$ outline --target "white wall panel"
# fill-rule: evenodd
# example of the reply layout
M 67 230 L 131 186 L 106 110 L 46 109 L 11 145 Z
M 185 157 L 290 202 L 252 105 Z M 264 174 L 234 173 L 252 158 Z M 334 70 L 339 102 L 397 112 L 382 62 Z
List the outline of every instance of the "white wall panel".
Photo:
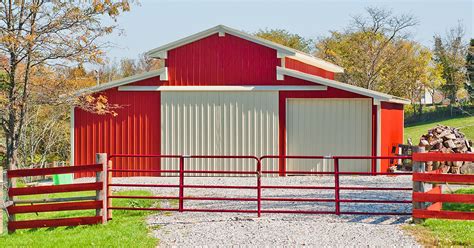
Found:
M 286 118 L 287 126 L 287 155 L 371 155 L 371 146 L 372 126 L 371 118 L 372 104 L 370 99 L 287 99 L 287 114 Z M 288 162 L 287 170 L 333 171 L 333 164 L 331 160 L 297 160 L 289 159 Z M 340 171 L 350 171 L 365 172 L 370 171 L 370 160 L 340 160 Z
M 213 155 L 252 155 L 259 156 L 269 154 L 278 154 L 278 92 L 274 91 L 267 92 L 161 92 L 161 148 L 162 154 Z M 257 163 L 253 160 L 231 159 L 186 159 L 186 170 L 240 170 L 255 171 Z M 178 169 L 178 160 L 164 159 L 162 165 L 162 169 Z M 277 160 L 265 162 L 265 169 L 278 170 Z M 200 177 L 205 174 L 195 174 Z

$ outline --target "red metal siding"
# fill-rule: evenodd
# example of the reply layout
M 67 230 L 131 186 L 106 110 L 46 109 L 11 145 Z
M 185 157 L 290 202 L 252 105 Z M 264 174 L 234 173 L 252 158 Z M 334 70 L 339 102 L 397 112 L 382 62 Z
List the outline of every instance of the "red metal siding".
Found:
M 334 73 L 302 62 L 287 57 L 286 59 L 285 57 L 285 67 L 291 69 L 297 70 L 305 73 L 330 79 L 334 80 Z
M 381 156 L 386 156 L 391 155 L 392 146 L 398 144 L 402 144 L 403 142 L 404 115 L 403 109 L 403 105 L 401 104 L 390 103 L 382 102 L 381 109 Z M 389 166 L 389 160 L 381 160 L 381 171 L 384 172 L 388 170 Z
M 279 156 L 286 156 L 286 99 L 289 98 L 368 98 L 370 97 L 360 95 L 330 87 L 328 87 L 326 91 L 280 91 L 279 94 Z M 279 170 L 281 176 L 285 176 L 286 166 L 285 159 L 279 159 Z M 320 155 L 319 153 L 314 155 Z M 373 128 L 377 127 L 375 125 Z
M 77 165 L 95 163 L 95 153 L 104 153 L 111 154 L 115 153 L 134 154 L 160 154 L 160 92 L 121 92 L 116 89 L 111 89 L 102 93 L 107 96 L 110 103 L 118 104 L 123 107 L 117 110 L 118 116 L 93 114 L 76 108 L 74 112 L 74 164 Z M 139 169 L 148 170 L 161 168 L 159 159 L 144 159 L 122 158 L 120 159 L 115 159 L 113 167 L 119 169 L 126 163 L 129 165 L 128 169 Z M 140 176 L 136 173 L 117 173 L 116 176 Z M 92 173 L 82 174 L 78 176 L 92 176 Z M 151 176 L 153 173 L 142 173 L 143 176 Z
M 216 34 L 168 51 L 168 59 L 165 60 L 165 66 L 168 67 L 169 81 L 161 81 L 156 77 L 132 84 L 130 85 L 165 85 L 169 86 L 230 85 L 314 85 L 314 83 L 295 78 L 285 76 L 285 80 L 276 80 L 276 67 L 281 65 L 281 59 L 277 59 L 277 51 L 273 49 L 263 46 L 229 34 L 221 38 Z M 333 78 L 333 73 L 327 72 L 321 69 L 292 60 L 290 62 L 291 68 L 319 76 Z

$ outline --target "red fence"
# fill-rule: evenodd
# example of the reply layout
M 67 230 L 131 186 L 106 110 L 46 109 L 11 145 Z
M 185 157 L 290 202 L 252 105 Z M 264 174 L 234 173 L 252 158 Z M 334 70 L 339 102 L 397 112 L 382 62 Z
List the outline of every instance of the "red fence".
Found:
M 424 173 L 413 173 L 413 182 L 432 183 L 434 188 L 426 192 L 413 192 L 413 201 L 419 203 L 431 203 L 431 204 L 420 209 L 413 209 L 413 217 L 423 219 L 428 218 L 474 220 L 474 212 L 467 212 L 442 210 L 442 206 L 444 202 L 457 203 L 461 203 L 474 204 L 474 195 L 470 194 L 443 194 L 441 186 L 436 184 L 444 184 L 446 183 L 453 184 L 474 185 L 474 175 L 441 174 L 439 171 Z M 420 153 L 418 154 L 413 154 L 413 160 L 422 162 L 433 161 L 474 161 L 474 154 L 453 154 L 431 153 Z
M 104 164 L 94 164 L 78 166 L 49 168 L 33 169 L 25 169 L 11 170 L 7 172 L 7 181 L 10 182 L 12 178 L 61 174 L 85 172 L 96 172 L 96 181 L 91 183 L 79 183 L 64 185 L 54 185 L 27 187 L 11 187 L 11 183 L 9 183 L 7 208 L 8 218 L 8 231 L 13 232 L 18 229 L 82 225 L 103 223 L 107 220 L 100 210 L 106 208 L 105 201 L 104 187 L 106 186 L 104 168 Z M 90 209 L 96 209 L 96 215 L 84 217 L 53 219 L 16 220 L 18 215 L 23 214 L 45 212 L 80 210 L 87 210 Z M 96 196 L 58 198 L 32 199 L 25 198 L 25 196 L 44 194 L 71 192 L 79 192 L 81 191 L 96 191 Z M 21 196 L 25 199 L 16 199 Z
M 378 159 L 406 159 L 412 157 L 404 156 L 338 156 L 334 157 L 314 156 L 264 156 L 260 158 L 253 156 L 191 156 L 169 155 L 135 155 L 115 154 L 110 156 L 111 162 L 116 158 L 140 158 L 144 157 L 153 158 L 179 159 L 179 170 L 143 170 L 121 169 L 109 169 L 107 173 L 176 173 L 179 177 L 179 184 L 127 184 L 109 183 L 107 187 L 159 187 L 178 188 L 178 196 L 124 196 L 108 195 L 109 198 L 161 199 L 172 200 L 179 200 L 178 208 L 135 208 L 119 206 L 107 206 L 111 210 L 146 210 L 190 212 L 222 212 L 255 213 L 260 217 L 262 213 L 331 214 L 365 214 L 388 215 L 411 215 L 411 213 L 401 212 L 355 212 L 341 211 L 340 208 L 341 203 L 363 203 L 386 204 L 412 204 L 411 199 L 403 200 L 386 200 L 366 199 L 362 200 L 352 199 L 341 199 L 340 195 L 340 191 L 349 190 L 356 191 L 358 190 L 363 191 L 372 190 L 389 191 L 393 190 L 400 191 L 412 190 L 412 188 L 352 187 L 340 185 L 340 175 L 358 175 L 363 176 L 386 175 L 411 175 L 411 172 L 401 173 L 349 172 L 341 172 L 339 166 L 339 161 L 349 159 L 377 160 Z M 334 160 L 334 171 L 330 172 L 300 171 L 286 171 L 287 175 L 293 174 L 308 175 L 330 175 L 334 176 L 335 185 L 331 187 L 323 186 L 312 186 L 308 185 L 300 186 L 262 185 L 262 176 L 266 174 L 279 174 L 279 171 L 262 170 L 262 161 L 266 159 L 330 159 Z M 255 160 L 255 167 L 254 171 L 221 170 L 187 170 L 185 160 L 192 159 L 248 159 Z M 189 173 L 198 174 L 228 174 L 255 175 L 256 178 L 255 185 L 248 186 L 232 185 L 192 185 L 186 184 L 184 179 Z M 262 197 L 262 189 L 299 189 L 306 190 L 313 189 L 330 190 L 334 191 L 335 195 L 334 199 L 321 198 L 286 198 Z M 194 197 L 185 196 L 184 192 L 186 188 L 242 189 L 256 190 L 256 197 L 252 198 L 220 197 Z M 262 202 L 266 201 L 321 202 L 334 202 L 335 206 L 334 211 L 315 211 L 288 209 L 262 209 Z M 184 202 L 189 200 L 198 201 L 227 201 L 256 202 L 256 209 L 197 209 L 184 207 Z
M 110 210 L 146 210 L 192 212 L 222 212 L 255 213 L 259 216 L 264 213 L 326 214 L 411 215 L 407 212 L 373 212 L 341 211 L 341 204 L 351 203 L 380 204 L 413 204 L 414 208 L 413 213 L 414 218 L 437 218 L 474 219 L 474 213 L 449 211 L 440 210 L 443 202 L 474 203 L 473 195 L 457 194 L 442 194 L 440 186 L 436 186 L 430 191 L 426 192 L 410 187 L 369 187 L 341 185 L 340 175 L 376 176 L 381 175 L 412 175 L 412 172 L 395 173 L 373 172 L 351 172 L 341 171 L 340 160 L 412 159 L 419 164 L 423 161 L 474 161 L 474 154 L 451 154 L 415 153 L 411 156 L 335 156 L 331 157 L 319 156 L 264 156 L 259 158 L 254 156 L 212 156 L 154 155 L 139 155 L 117 154 L 111 155 L 108 166 L 106 154 L 98 154 L 98 163 L 91 165 L 42 169 L 35 169 L 13 170 L 8 172 L 8 181 L 13 178 L 20 177 L 70 173 L 95 172 L 96 176 L 96 182 L 53 186 L 41 186 L 26 188 L 9 187 L 8 196 L 11 204 L 7 208 L 9 215 L 8 228 L 10 232 L 17 229 L 45 227 L 68 226 L 103 223 L 112 217 Z M 264 185 L 261 178 L 265 175 L 279 175 L 279 171 L 262 168 L 262 161 L 270 159 L 286 160 L 291 159 L 325 159 L 334 161 L 333 171 L 286 171 L 286 175 L 326 175 L 334 177 L 334 186 L 306 185 Z M 255 161 L 255 167 L 252 171 L 224 170 L 190 170 L 186 168 L 186 161 L 193 159 L 245 159 Z M 136 158 L 175 159 L 179 161 L 179 168 L 172 170 L 138 170 L 113 168 L 113 161 L 118 158 Z M 190 174 L 227 174 L 255 176 L 255 184 L 243 186 L 239 185 L 199 185 L 187 184 L 185 178 Z M 144 184 L 112 183 L 111 176 L 118 173 L 133 173 L 138 176 L 142 173 L 172 173 L 177 175 L 179 179 L 178 184 Z M 357 199 L 341 198 L 341 191 L 410 191 L 414 190 L 413 199 L 397 200 Z M 16 220 L 15 216 L 19 214 L 84 209 L 96 209 L 96 215 L 87 217 L 41 220 Z M 413 176 L 414 186 L 429 182 L 431 183 L 474 184 L 474 175 L 452 175 L 415 172 Z M 176 188 L 179 194 L 168 196 L 120 196 L 111 194 L 111 187 L 143 187 Z M 334 198 L 265 197 L 262 193 L 262 189 L 289 189 L 312 190 L 326 190 L 334 192 Z M 121 206 L 111 206 L 111 200 L 115 198 L 177 200 L 179 205 L 175 208 L 137 208 Z M 320 211 L 293 209 L 268 209 L 262 208 L 262 203 L 267 201 L 278 202 L 325 202 L 334 203 L 334 211 Z M 185 190 L 190 188 L 227 189 L 240 189 L 255 190 L 255 197 L 215 197 L 185 196 Z M 217 209 L 191 208 L 185 207 L 185 201 L 222 201 L 253 202 L 257 203 L 255 209 Z M 91 191 L 96 191 L 96 196 L 90 197 L 61 198 L 37 200 L 18 200 L 13 197 L 29 195 L 81 191 Z M 434 202 L 429 207 L 416 207 L 419 202 Z

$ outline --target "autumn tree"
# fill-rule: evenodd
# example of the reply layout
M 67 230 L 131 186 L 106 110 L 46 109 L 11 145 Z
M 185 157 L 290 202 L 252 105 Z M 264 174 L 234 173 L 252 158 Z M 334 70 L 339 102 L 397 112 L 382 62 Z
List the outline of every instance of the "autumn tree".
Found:
M 297 34 L 291 33 L 289 31 L 282 29 L 261 29 L 253 34 L 256 36 L 268 40 L 306 53 L 311 53 L 314 49 L 314 41 L 310 39 L 305 38 Z
M 113 21 L 124 11 L 129 11 L 129 3 L 125 1 L 86 1 L 82 2 L 66 1 L 58 1 L 33 0 L 29 1 L 0 1 L 0 46 L 1 70 L 6 76 L 0 79 L 0 123 L 5 135 L 6 143 L 6 159 L 7 169 L 13 169 L 17 167 L 18 159 L 18 152 L 21 137 L 24 131 L 25 123 L 30 107 L 36 104 L 58 104 L 67 101 L 71 104 L 80 102 L 67 97 L 70 92 L 66 78 L 58 78 L 58 74 L 52 73 L 56 77 L 46 79 L 51 81 L 36 81 L 32 78 L 41 78 L 44 72 L 54 71 L 57 67 L 73 65 L 79 63 L 96 63 L 101 61 L 103 55 L 102 49 L 109 44 L 101 42 L 100 38 L 112 32 L 116 26 L 115 24 L 108 25 L 104 24 L 104 17 L 110 17 Z M 88 97 L 85 106 L 95 101 Z M 96 107 L 91 106 L 89 110 L 95 110 Z
M 369 89 L 385 92 L 391 94 L 402 96 L 398 86 L 403 85 L 405 82 L 398 76 L 400 72 L 400 66 L 407 68 L 402 64 L 408 60 L 405 56 L 411 56 L 415 54 L 406 53 L 408 43 L 406 42 L 409 35 L 409 29 L 417 24 L 416 19 L 410 15 L 395 15 L 390 11 L 384 9 L 374 8 L 366 8 L 366 15 L 361 15 L 353 17 L 351 24 L 343 31 L 332 31 L 329 37 L 321 38 L 316 45 L 316 56 L 334 63 L 345 68 L 345 72 L 339 76 L 338 80 L 354 85 Z M 413 52 L 420 49 L 412 49 Z
M 470 44 L 466 58 L 466 65 L 467 77 L 468 79 L 466 83 L 466 88 L 468 92 L 471 102 L 474 103 L 474 39 L 470 39 Z
M 446 80 L 446 84 L 441 88 L 446 98 L 450 100 L 451 105 L 463 98 L 467 98 L 467 93 L 464 87 L 467 81 L 466 66 L 466 59 L 468 47 L 464 39 L 465 32 L 463 27 L 460 23 L 455 27 L 451 28 L 444 37 L 437 35 L 434 38 L 434 59 L 438 64 L 442 66 L 442 77 Z

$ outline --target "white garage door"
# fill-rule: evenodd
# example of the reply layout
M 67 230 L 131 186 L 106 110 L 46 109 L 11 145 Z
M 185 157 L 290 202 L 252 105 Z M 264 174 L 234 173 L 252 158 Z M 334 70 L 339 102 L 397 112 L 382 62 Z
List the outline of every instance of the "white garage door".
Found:
M 371 99 L 287 99 L 287 155 L 371 155 Z M 333 165 L 332 161 L 316 160 L 290 160 L 288 162 L 288 170 L 333 171 Z M 365 172 L 370 171 L 370 161 L 366 160 L 357 161 L 351 160 L 340 160 L 340 171 L 352 171 Z
M 253 92 L 161 92 L 161 148 L 162 154 L 213 155 L 252 155 L 259 156 L 269 154 L 278 154 L 278 92 Z M 253 160 L 231 159 L 186 159 L 186 170 L 238 170 L 255 171 L 257 163 Z M 178 169 L 178 164 L 176 160 L 166 159 L 162 164 L 162 169 Z M 265 164 L 267 170 L 277 170 L 277 160 Z M 205 174 L 194 174 L 198 177 Z

